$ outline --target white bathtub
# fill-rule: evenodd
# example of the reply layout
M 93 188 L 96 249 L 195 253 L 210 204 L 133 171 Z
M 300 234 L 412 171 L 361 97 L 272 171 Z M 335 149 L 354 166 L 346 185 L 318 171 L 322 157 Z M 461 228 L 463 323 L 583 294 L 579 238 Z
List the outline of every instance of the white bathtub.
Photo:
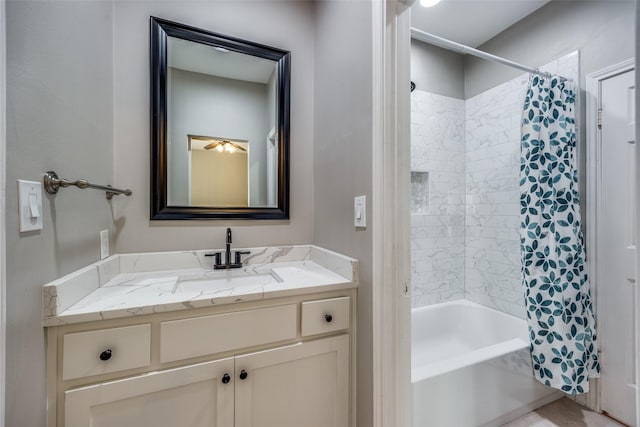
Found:
M 412 371 L 413 427 L 456 427 L 497 426 L 563 396 L 558 392 L 544 386 L 533 378 L 529 350 L 527 326 L 525 320 L 464 300 L 412 309 Z

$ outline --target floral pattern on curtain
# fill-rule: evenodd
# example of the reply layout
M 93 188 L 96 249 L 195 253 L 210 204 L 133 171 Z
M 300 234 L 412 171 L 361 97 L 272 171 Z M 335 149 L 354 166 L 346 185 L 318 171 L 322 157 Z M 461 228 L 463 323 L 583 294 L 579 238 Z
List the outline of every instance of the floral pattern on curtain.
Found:
M 531 76 L 526 96 L 522 124 L 520 180 L 521 207 L 520 246 L 532 359 L 535 377 L 541 382 L 569 394 L 587 393 L 589 389 L 588 379 L 599 376 L 600 368 L 598 358 L 595 325 L 586 269 L 578 190 L 578 176 L 576 166 L 575 83 L 555 77 Z

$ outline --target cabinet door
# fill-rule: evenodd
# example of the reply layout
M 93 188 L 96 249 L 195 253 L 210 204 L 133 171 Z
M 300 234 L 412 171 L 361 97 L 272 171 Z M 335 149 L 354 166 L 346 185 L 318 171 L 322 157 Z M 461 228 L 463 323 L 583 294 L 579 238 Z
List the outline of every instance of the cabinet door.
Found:
M 349 427 L 349 339 L 347 335 L 306 342 L 236 357 L 235 385 L 236 401 L 236 427 Z M 247 377 L 241 380 L 243 369 Z
M 234 380 L 233 376 L 234 362 L 233 358 L 219 360 L 107 382 L 71 390 L 65 392 L 65 427 L 233 427 L 234 389 Z M 226 384 L 222 381 L 225 373 L 230 377 Z

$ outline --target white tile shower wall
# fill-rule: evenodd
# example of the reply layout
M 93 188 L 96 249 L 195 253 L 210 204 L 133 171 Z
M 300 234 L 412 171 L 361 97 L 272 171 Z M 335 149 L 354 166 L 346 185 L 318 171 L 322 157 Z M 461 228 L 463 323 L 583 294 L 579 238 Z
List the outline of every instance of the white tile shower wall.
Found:
M 428 173 L 428 196 L 427 205 L 421 205 L 420 212 L 411 214 L 412 294 L 412 307 L 422 306 L 464 297 L 464 256 L 465 187 L 464 100 L 457 99 L 417 90 L 411 94 L 411 170 Z
M 520 130 L 521 113 L 529 75 L 524 74 L 469 99 L 465 102 L 465 137 L 466 153 L 465 160 L 466 178 L 465 257 L 465 298 L 479 303 L 524 318 L 526 314 L 524 304 L 524 293 L 521 285 L 519 243 L 519 186 Z M 577 51 L 543 66 L 542 70 L 563 75 L 579 82 L 579 57 Z

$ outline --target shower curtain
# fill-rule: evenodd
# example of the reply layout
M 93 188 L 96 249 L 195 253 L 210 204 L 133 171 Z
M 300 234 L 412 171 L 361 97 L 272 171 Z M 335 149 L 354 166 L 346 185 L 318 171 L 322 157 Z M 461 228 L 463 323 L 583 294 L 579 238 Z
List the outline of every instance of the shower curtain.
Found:
M 522 125 L 520 180 L 521 223 L 520 228 L 520 249 L 534 374 L 540 382 L 569 394 L 586 393 L 589 389 L 588 378 L 599 377 L 599 367 L 594 319 L 585 262 L 578 190 L 578 177 L 576 168 L 575 97 L 575 83 L 555 77 L 531 76 L 525 100 Z

